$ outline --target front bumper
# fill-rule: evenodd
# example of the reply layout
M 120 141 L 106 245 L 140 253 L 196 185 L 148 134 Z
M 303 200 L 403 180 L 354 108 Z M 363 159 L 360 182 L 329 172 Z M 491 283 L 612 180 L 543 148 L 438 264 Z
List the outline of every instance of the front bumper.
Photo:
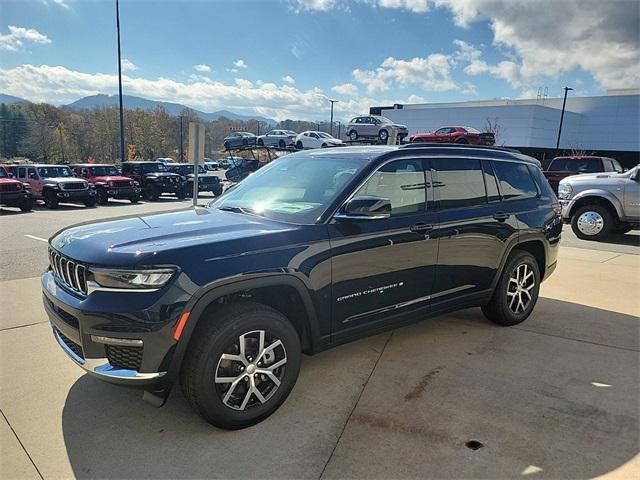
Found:
M 26 191 L 19 191 L 21 192 L 16 192 L 0 193 L 0 204 L 9 206 L 22 204 L 24 201 L 31 197 L 30 193 Z
M 41 277 L 44 307 L 52 327 L 55 340 L 69 357 L 86 372 L 108 382 L 122 385 L 161 388 L 171 383 L 167 378 L 176 343 L 171 337 L 185 302 L 173 303 L 176 298 L 180 298 L 180 288 L 167 292 L 140 293 L 97 291 L 82 299 L 59 284 L 52 271 L 48 270 Z M 172 304 L 168 306 L 163 298 L 172 298 Z M 124 310 L 128 313 L 117 313 Z
M 107 192 L 108 195 L 113 198 L 128 198 L 135 194 L 140 195 L 143 189 L 136 187 L 134 188 L 130 188 L 108 189 Z
M 83 201 L 95 197 L 98 193 L 93 189 L 89 189 L 87 190 L 79 190 L 71 191 L 57 190 L 56 194 L 59 199 L 65 201 Z

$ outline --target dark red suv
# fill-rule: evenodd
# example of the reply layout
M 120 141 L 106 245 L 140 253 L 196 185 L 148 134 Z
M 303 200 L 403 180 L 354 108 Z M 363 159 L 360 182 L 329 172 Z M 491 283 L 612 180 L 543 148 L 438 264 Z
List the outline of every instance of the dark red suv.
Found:
M 109 164 L 77 164 L 71 166 L 76 176 L 85 179 L 95 186 L 98 196 L 98 202 L 103 205 L 108 203 L 109 198 L 122 199 L 129 199 L 132 203 L 136 203 L 140 200 L 141 194 L 141 189 L 138 183 L 129 177 L 119 175 L 117 168 L 113 165 Z
M 13 178 L 13 174 L 11 168 L 3 165 L 0 168 L 0 205 L 20 208 L 24 212 L 31 211 L 34 202 L 31 193 L 29 184 L 27 184 Z
M 613 172 L 622 173 L 624 170 L 617 160 L 611 158 L 595 156 L 560 156 L 554 158 L 549 165 L 543 172 L 553 190 L 557 195 L 559 182 L 564 178 L 572 175 L 603 172 Z

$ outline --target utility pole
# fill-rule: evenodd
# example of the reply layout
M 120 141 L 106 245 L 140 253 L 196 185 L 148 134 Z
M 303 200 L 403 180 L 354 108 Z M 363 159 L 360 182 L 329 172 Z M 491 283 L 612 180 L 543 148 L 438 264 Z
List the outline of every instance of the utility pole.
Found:
M 183 148 L 183 117 L 184 116 L 180 115 L 180 153 L 179 158 L 181 163 L 185 162 L 184 161 L 183 154 L 184 149 Z
M 125 146 L 124 123 L 123 107 L 122 84 L 121 50 L 120 33 L 119 0 L 116 0 L 117 39 L 118 57 L 118 76 L 119 98 L 119 108 L 120 130 L 120 151 L 121 161 L 125 162 Z
M 330 135 L 333 135 L 333 115 L 334 103 L 338 103 L 338 100 L 329 99 L 327 100 L 331 103 L 330 120 Z
M 563 123 L 563 121 L 565 110 L 568 91 L 573 90 L 573 88 L 566 86 L 564 88 L 564 96 L 561 115 L 558 133 L 556 148 L 556 150 L 559 150 L 559 146 L 560 142 Z
M 61 150 L 62 162 L 64 165 L 65 160 L 64 151 L 64 145 L 62 131 L 62 124 L 60 124 L 58 125 L 58 129 L 60 140 L 60 144 Z

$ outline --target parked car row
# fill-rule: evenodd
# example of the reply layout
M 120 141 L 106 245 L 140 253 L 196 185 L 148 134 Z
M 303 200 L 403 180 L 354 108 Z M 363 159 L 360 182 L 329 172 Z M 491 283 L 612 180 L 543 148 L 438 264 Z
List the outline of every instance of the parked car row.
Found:
M 0 165 L 0 205 L 18 207 L 24 211 L 30 211 L 36 200 L 42 200 L 48 209 L 56 209 L 60 202 L 82 204 L 88 207 L 93 207 L 97 204 L 106 205 L 110 199 L 127 199 L 132 203 L 137 203 L 142 197 L 150 201 L 156 201 L 162 194 L 171 194 L 181 200 L 193 194 L 194 165 L 181 163 L 164 163 L 160 161 L 123 162 L 120 172 L 113 164 L 80 164 L 64 165 L 42 164 Z M 198 178 L 198 191 L 210 191 L 216 196 L 221 195 L 223 190 L 222 182 L 216 175 L 208 173 L 203 167 L 199 165 Z
M 305 149 L 324 148 L 340 146 L 344 146 L 344 142 L 325 132 L 317 131 L 306 131 L 299 134 L 289 130 L 272 130 L 263 135 L 257 136 L 249 132 L 233 132 L 223 140 L 223 146 L 225 150 L 231 150 L 257 146 L 262 147 L 277 147 L 282 149 L 295 147 L 299 150 Z

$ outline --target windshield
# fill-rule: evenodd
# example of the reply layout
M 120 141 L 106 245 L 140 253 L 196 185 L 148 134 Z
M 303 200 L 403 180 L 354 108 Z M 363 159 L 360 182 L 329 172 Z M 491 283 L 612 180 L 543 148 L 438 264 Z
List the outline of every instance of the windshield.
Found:
M 5 168 L 0 168 L 0 178 L 7 178 L 8 176 L 5 170 L 3 169 Z
M 92 168 L 92 172 L 94 176 L 110 176 L 108 175 L 114 176 L 118 175 L 118 172 L 115 166 L 97 166 L 95 167 L 90 167 Z
M 466 131 L 470 133 L 474 133 L 478 134 L 481 133 L 480 131 L 472 127 L 464 127 Z
M 39 167 L 38 172 L 39 176 L 43 178 L 66 177 L 73 177 L 71 170 L 67 167 Z
M 393 122 L 393 121 L 385 117 L 379 116 L 381 117 L 374 117 L 383 123 L 388 124 L 392 124 Z
M 601 160 L 598 158 L 583 158 L 581 159 L 557 159 L 553 160 L 549 168 L 550 171 L 564 171 L 574 173 L 594 173 L 603 171 Z
M 294 136 L 298 135 L 294 132 L 289 130 L 286 130 L 283 132 L 287 135 Z
M 160 163 L 146 163 L 148 164 L 142 163 L 144 164 L 141 164 L 142 171 L 145 173 L 156 172 L 163 172 L 167 171 L 167 169 L 164 164 Z
M 244 210 L 270 219 L 299 224 L 314 224 L 340 192 L 343 186 L 367 164 L 361 159 L 319 156 L 315 158 L 293 154 L 281 158 L 272 162 L 245 179 L 218 200 L 212 202 L 211 207 Z

